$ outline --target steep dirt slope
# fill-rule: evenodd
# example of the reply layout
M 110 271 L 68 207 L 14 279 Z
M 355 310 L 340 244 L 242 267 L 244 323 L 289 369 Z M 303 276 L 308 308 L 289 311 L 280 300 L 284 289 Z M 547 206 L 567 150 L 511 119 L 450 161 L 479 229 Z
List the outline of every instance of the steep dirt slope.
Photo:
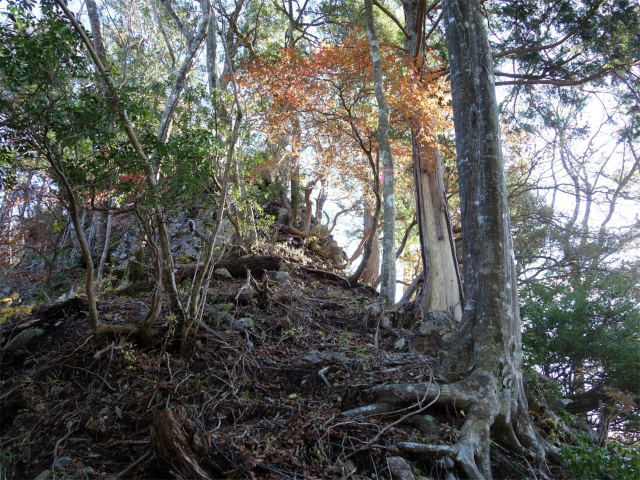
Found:
M 89 335 L 84 301 L 79 296 L 57 304 L 43 306 L 31 316 L 18 318 L 1 326 L 0 379 L 0 451 L 3 477 L 12 478 L 112 478 L 124 471 L 123 478 L 391 478 L 405 467 L 393 446 L 397 441 L 428 439 L 453 442 L 462 419 L 453 412 L 426 410 L 418 398 L 412 408 L 395 416 L 356 419 L 341 412 L 372 402 L 367 390 L 382 383 L 408 383 L 428 380 L 445 343 L 435 329 L 420 336 L 409 312 L 396 314 L 393 329 L 380 328 L 376 294 L 368 287 L 348 288 L 336 275 L 292 261 L 283 261 L 282 271 L 267 271 L 256 276 L 258 286 L 269 287 L 261 292 L 247 285 L 246 276 L 212 282 L 206 311 L 189 359 L 179 359 L 178 345 L 159 337 L 154 345 L 139 345 L 134 338 Z M 144 313 L 148 300 L 114 293 L 103 296 L 99 306 L 103 318 L 114 323 L 136 323 Z M 411 465 L 406 478 L 446 478 L 451 459 L 406 456 Z M 520 460 L 495 457 L 495 471 L 517 477 Z M 397 423 L 398 417 L 417 413 L 410 425 Z M 26 342 L 14 349 L 20 334 Z

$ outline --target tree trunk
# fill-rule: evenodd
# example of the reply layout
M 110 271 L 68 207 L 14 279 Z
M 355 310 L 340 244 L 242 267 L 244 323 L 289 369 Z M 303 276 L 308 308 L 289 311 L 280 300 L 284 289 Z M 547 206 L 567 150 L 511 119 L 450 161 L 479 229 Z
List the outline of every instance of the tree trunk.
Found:
M 321 189 L 316 200 L 315 225 L 317 227 L 321 226 L 323 213 L 324 205 L 328 197 L 328 188 L 326 184 L 327 180 L 324 178 L 320 178 L 321 185 Z
M 230 139 L 227 144 L 226 162 L 221 185 L 222 189 L 216 217 L 216 222 L 208 241 L 204 258 L 203 267 L 196 276 L 193 283 L 192 292 L 187 311 L 189 317 L 184 319 L 184 324 L 178 324 L 178 330 L 182 339 L 181 351 L 186 356 L 187 346 L 187 338 L 190 331 L 203 307 L 201 300 L 206 290 L 205 280 L 208 276 L 212 263 L 216 239 L 219 233 L 226 208 L 231 168 L 235 149 L 239 136 L 240 127 L 243 117 L 243 112 L 239 100 L 236 82 L 232 64 L 232 58 L 229 53 L 229 49 L 223 31 L 221 36 L 227 65 L 230 72 L 230 82 L 232 86 L 236 115 Z
M 371 231 L 370 235 L 374 237 L 371 246 L 371 251 L 366 266 L 365 271 L 360 279 L 361 282 L 373 285 L 380 274 L 380 251 L 377 231 Z M 364 212 L 364 230 L 365 234 L 371 230 L 373 226 L 378 224 L 378 219 L 374 219 L 374 208 L 367 199 L 365 199 Z
M 365 0 L 365 7 L 367 26 L 370 43 L 370 50 L 373 63 L 373 75 L 375 94 L 379 110 L 378 129 L 377 139 L 383 166 L 382 176 L 383 180 L 384 215 L 383 240 L 383 248 L 380 296 L 383 302 L 393 306 L 395 302 L 396 281 L 395 254 L 395 231 L 394 162 L 389 141 L 389 133 L 388 135 L 390 111 L 383 89 L 382 62 L 380 54 L 379 43 L 373 16 L 373 6 L 371 0 Z
M 97 280 L 101 281 L 103 277 L 105 264 L 108 256 L 110 240 L 111 232 L 111 225 L 112 215 L 110 210 L 104 213 L 106 215 L 104 236 L 104 240 L 102 246 L 100 258 L 98 263 L 97 276 Z M 111 198 L 108 202 L 108 207 L 113 207 L 113 201 Z
M 362 260 L 358 267 L 347 279 L 348 283 L 352 287 L 356 285 L 364 272 L 370 257 L 373 251 L 373 244 L 378 242 L 377 236 L 373 232 L 377 232 L 379 215 L 382 207 L 382 202 L 378 184 L 376 183 L 374 187 L 374 191 L 376 202 L 375 210 L 373 216 L 373 221 L 372 230 L 366 240 L 364 248 L 364 252 Z M 374 181 L 377 182 L 375 178 L 375 171 L 374 174 Z M 364 235 L 368 234 L 364 231 Z
M 311 194 L 316 185 L 318 180 L 315 179 L 308 183 L 305 189 L 305 214 L 304 221 L 302 229 L 303 232 L 307 233 L 311 231 L 311 223 L 312 217 L 313 203 L 311 198 Z M 319 225 L 316 223 L 315 228 Z
M 289 165 L 290 169 L 291 208 L 292 214 L 292 220 L 291 222 L 294 227 L 297 227 L 298 215 L 301 202 L 300 195 L 300 155 L 299 153 L 302 147 L 301 142 L 301 129 L 299 120 L 297 117 L 293 120 L 292 143 L 292 153 Z
M 437 389 L 429 384 L 389 385 L 378 387 L 375 391 L 381 403 L 368 410 L 380 410 L 420 399 L 424 402 L 433 401 L 465 412 L 465 420 L 461 428 L 458 443 L 454 445 L 427 445 L 410 442 L 398 443 L 400 449 L 417 453 L 439 453 L 452 455 L 463 472 L 470 479 L 491 479 L 492 475 L 489 452 L 491 440 L 510 450 L 542 462 L 546 452 L 556 452 L 536 431 L 530 418 L 523 378 L 521 328 L 506 190 L 491 53 L 480 0 L 442 0 L 446 39 L 451 63 L 452 95 L 458 161 L 463 234 L 463 250 L 466 299 L 461 328 L 452 342 L 452 346 L 437 373 L 448 382 Z
M 413 147 L 414 178 L 416 190 L 416 209 L 424 270 L 424 280 L 417 299 L 423 310 L 445 310 L 450 312 L 459 321 L 462 315 L 463 294 L 454 241 L 450 226 L 450 222 L 443 177 L 443 164 L 435 139 L 430 132 L 423 131 L 429 128 L 428 119 L 413 119 L 412 137 Z M 422 66 L 424 17 L 426 9 L 426 0 L 402 0 L 405 17 L 405 28 L 411 36 L 406 42 L 406 48 L 410 59 L 414 60 L 414 68 L 420 70 Z
M 98 11 L 95 0 L 86 0 L 87 12 L 89 17 L 91 29 L 93 45 L 98 57 L 105 67 L 107 66 L 106 51 L 102 35 Z M 97 80 L 104 95 L 108 98 L 110 94 L 106 80 L 102 77 L 98 75 Z

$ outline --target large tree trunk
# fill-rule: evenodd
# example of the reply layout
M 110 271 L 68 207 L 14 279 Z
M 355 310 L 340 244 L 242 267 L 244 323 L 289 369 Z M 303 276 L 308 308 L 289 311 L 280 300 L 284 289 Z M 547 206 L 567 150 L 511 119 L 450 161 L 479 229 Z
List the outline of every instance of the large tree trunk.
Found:
M 461 320 L 463 298 L 461 281 L 453 236 L 450 225 L 443 179 L 443 164 L 435 142 L 429 142 L 418 132 L 413 132 L 414 179 L 416 188 L 416 207 L 425 276 L 418 300 L 424 311 L 429 310 L 448 310 L 456 319 Z
M 424 280 L 417 299 L 423 310 L 447 310 L 458 320 L 462 317 L 463 294 L 454 241 L 450 226 L 449 215 L 443 178 L 443 164 L 435 140 L 430 132 L 424 130 L 429 128 L 428 119 L 414 119 L 412 132 L 413 146 L 414 178 L 416 190 L 416 207 L 424 270 Z M 410 59 L 414 60 L 414 67 L 419 70 L 422 68 L 421 56 L 424 52 L 423 36 L 426 0 L 402 0 L 405 18 L 405 28 L 411 37 L 406 40 L 406 48 Z
M 373 62 L 373 75 L 375 94 L 379 111 L 377 140 L 383 167 L 382 177 L 383 181 L 384 215 L 383 242 L 383 250 L 381 270 L 381 283 L 380 292 L 381 300 L 389 305 L 393 305 L 395 301 L 396 281 L 395 230 L 395 204 L 394 191 L 395 181 L 394 162 L 389 141 L 389 125 L 390 111 L 383 88 L 382 62 L 380 54 L 379 43 L 373 16 L 373 6 L 371 0 L 365 0 L 365 7 L 367 26 L 370 43 L 370 50 Z
M 491 53 L 480 0 L 442 0 L 447 43 L 451 65 L 452 92 L 462 212 L 464 273 L 466 299 L 461 328 L 452 342 L 452 346 L 437 373 L 447 382 L 439 391 L 427 384 L 387 385 L 375 389 L 380 402 L 376 410 L 412 403 L 419 399 L 425 402 L 432 400 L 451 408 L 465 410 L 465 421 L 461 427 L 458 443 L 454 445 L 427 445 L 404 441 L 397 446 L 407 451 L 452 455 L 463 472 L 470 479 L 491 479 L 490 441 L 542 463 L 546 452 L 556 451 L 536 432 L 529 414 L 523 378 L 521 328 L 506 190 Z

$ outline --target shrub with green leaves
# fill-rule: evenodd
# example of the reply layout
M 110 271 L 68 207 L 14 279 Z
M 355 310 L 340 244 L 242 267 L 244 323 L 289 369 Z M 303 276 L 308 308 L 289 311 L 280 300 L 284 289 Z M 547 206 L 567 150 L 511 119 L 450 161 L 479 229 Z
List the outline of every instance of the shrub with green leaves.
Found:
M 640 479 L 640 445 L 629 446 L 613 441 L 609 442 L 606 447 L 598 447 L 589 437 L 580 437 L 577 446 L 563 446 L 559 451 L 564 461 L 567 475 L 572 479 L 627 480 Z

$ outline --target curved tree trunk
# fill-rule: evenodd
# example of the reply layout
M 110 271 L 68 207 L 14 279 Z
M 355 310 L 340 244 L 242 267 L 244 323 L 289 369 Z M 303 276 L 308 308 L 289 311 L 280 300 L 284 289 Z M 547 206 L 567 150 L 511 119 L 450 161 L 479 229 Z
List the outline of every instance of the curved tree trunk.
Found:
M 380 251 L 377 231 L 372 231 L 373 226 L 378 224 L 378 219 L 374 217 L 375 208 L 374 208 L 367 199 L 365 199 L 364 210 L 364 233 L 371 231 L 370 235 L 374 237 L 371 244 L 371 251 L 363 274 L 359 281 L 365 283 L 374 284 L 380 275 Z
M 103 279 L 105 265 L 108 257 L 109 251 L 109 247 L 111 235 L 112 214 L 110 209 L 105 212 L 106 217 L 104 230 L 104 237 L 102 243 L 102 247 L 99 261 L 98 266 L 96 278 L 99 282 Z M 113 206 L 113 200 L 110 198 L 106 206 L 111 207 Z
M 431 384 L 387 385 L 375 389 L 381 403 L 369 410 L 381 410 L 421 400 L 425 402 L 434 400 L 451 408 L 465 410 L 465 421 L 461 427 L 458 443 L 454 445 L 427 445 L 410 442 L 401 443 L 397 447 L 414 452 L 452 454 L 462 472 L 470 479 L 491 479 L 490 440 L 522 455 L 543 462 L 546 453 L 556 451 L 536 431 L 530 418 L 523 377 L 521 328 L 502 152 L 491 54 L 480 0 L 442 0 L 446 37 L 451 64 L 452 92 L 462 211 L 464 272 L 466 300 L 461 327 L 437 373 L 447 381 L 439 393 Z
M 443 164 L 435 140 L 430 132 L 424 132 L 429 126 L 429 119 L 413 119 L 412 137 L 413 147 L 414 178 L 416 190 L 416 207 L 424 270 L 424 280 L 417 299 L 423 310 L 447 310 L 458 320 L 462 317 L 463 294 L 453 235 L 451 231 L 447 201 L 443 178 Z M 405 28 L 411 37 L 406 40 L 406 46 L 409 57 L 414 60 L 416 69 L 422 69 L 421 56 L 424 52 L 423 38 L 426 7 L 426 0 L 402 0 L 405 18 Z
M 348 282 L 352 287 L 356 285 L 364 272 L 373 250 L 373 244 L 378 242 L 377 235 L 373 234 L 377 231 L 379 218 L 382 206 L 382 201 L 378 186 L 375 182 L 374 191 L 376 202 L 375 210 L 373 214 L 373 224 L 369 235 L 366 240 L 363 257 L 361 262 L 356 270 L 347 278 Z M 374 181 L 377 181 L 374 174 Z M 364 232 L 365 236 L 368 232 Z

